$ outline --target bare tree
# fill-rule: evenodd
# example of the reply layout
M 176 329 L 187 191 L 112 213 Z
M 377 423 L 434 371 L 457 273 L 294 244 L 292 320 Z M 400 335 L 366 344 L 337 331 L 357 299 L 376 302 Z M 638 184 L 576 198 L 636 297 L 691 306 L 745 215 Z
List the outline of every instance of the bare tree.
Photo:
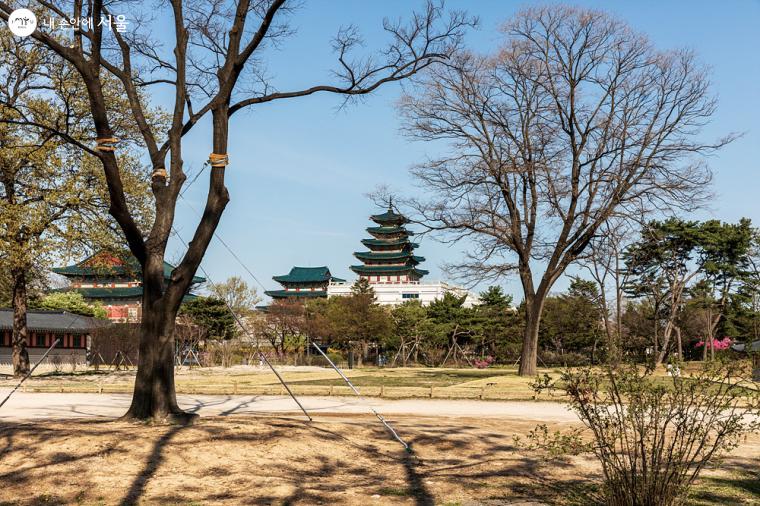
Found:
M 144 294 L 138 371 L 128 418 L 190 418 L 177 406 L 174 383 L 173 332 L 177 310 L 203 257 L 229 199 L 225 183 L 225 168 L 228 164 L 228 137 L 231 115 L 250 106 L 322 92 L 336 93 L 349 98 L 369 94 L 384 84 L 408 78 L 415 73 L 447 58 L 459 46 L 463 30 L 472 23 L 464 13 L 454 12 L 445 17 L 441 6 L 432 4 L 406 22 L 385 21 L 384 28 L 392 40 L 375 55 L 362 58 L 351 55 L 363 43 L 355 27 L 339 29 L 333 45 L 338 57 L 338 68 L 334 74 L 334 84 L 320 84 L 291 91 L 277 91 L 266 73 L 265 60 L 284 56 L 266 51 L 292 33 L 286 21 L 295 10 L 283 0 L 175 0 L 142 6 L 132 1 L 74 0 L 37 0 L 32 7 L 41 19 L 93 19 L 94 23 L 81 26 L 68 37 L 67 32 L 40 25 L 31 37 L 74 67 L 86 87 L 96 138 L 96 147 L 72 139 L 60 125 L 46 125 L 52 132 L 100 159 L 110 194 L 110 213 L 122 229 L 131 252 L 142 266 Z M 164 282 L 163 259 L 174 221 L 176 203 L 186 179 L 182 153 L 182 137 L 209 114 L 212 122 L 209 182 L 205 209 L 186 251 L 168 282 Z M 104 78 L 106 74 L 115 77 L 129 102 L 131 114 L 140 131 L 140 148 L 151 165 L 156 218 L 149 230 L 143 229 L 136 223 L 124 194 L 119 164 L 114 152 L 119 142 L 104 97 Z M 151 110 L 139 91 L 167 85 L 171 92 L 167 129 L 157 130 L 147 119 Z M 149 34 L 165 30 L 156 20 L 167 13 L 172 21 L 173 47 L 166 49 Z M 125 32 L 98 21 L 127 13 L 134 26 Z M 12 9 L 8 2 L 0 1 L 0 17 L 7 21 Z
M 625 297 L 624 289 L 628 273 L 624 265 L 624 251 L 627 245 L 635 239 L 635 230 L 631 221 L 616 219 L 612 219 L 601 226 L 598 233 L 589 244 L 585 253 L 579 262 L 589 272 L 599 289 L 599 301 L 603 315 L 603 321 L 607 342 L 609 361 L 615 364 L 621 357 L 620 345 L 623 334 L 622 322 Z
M 411 204 L 432 230 L 443 231 L 444 240 L 469 240 L 473 246 L 463 262 L 450 266 L 452 271 L 473 281 L 495 278 L 517 271 L 524 291 L 526 320 L 520 375 L 533 375 L 536 371 L 538 331 L 545 300 L 554 283 L 581 254 L 606 220 L 644 207 L 662 210 L 691 205 L 700 197 L 712 174 L 697 158 L 731 141 L 730 137 L 706 145 L 695 137 L 716 109 L 705 72 L 690 51 L 657 52 L 646 38 L 603 12 L 560 6 L 524 9 L 503 28 L 506 40 L 497 53 L 487 56 L 464 54 L 426 73 L 418 88 L 401 100 L 400 110 L 406 119 L 405 131 L 414 139 L 448 142 L 449 151 L 413 169 L 430 197 Z
M 305 323 L 305 309 L 302 302 L 293 300 L 279 300 L 269 305 L 263 318 L 256 319 L 253 326 L 257 340 L 267 340 L 276 354 L 281 357 L 285 355 L 289 339 L 297 338 L 304 335 Z

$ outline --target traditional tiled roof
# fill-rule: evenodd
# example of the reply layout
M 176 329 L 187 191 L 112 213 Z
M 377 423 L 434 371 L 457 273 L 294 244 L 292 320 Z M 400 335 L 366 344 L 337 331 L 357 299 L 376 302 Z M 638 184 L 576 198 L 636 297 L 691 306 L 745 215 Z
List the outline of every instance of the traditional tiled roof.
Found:
M 417 270 L 416 265 L 424 261 L 424 257 L 414 255 L 413 250 L 418 247 L 418 244 L 410 242 L 408 237 L 414 234 L 406 229 L 403 225 L 409 221 L 402 215 L 395 212 L 391 205 L 386 213 L 371 216 L 371 219 L 380 225 L 367 228 L 367 230 L 374 238 L 364 239 L 360 242 L 371 251 L 354 252 L 354 256 L 365 264 L 360 266 L 351 266 L 351 270 L 356 273 L 362 275 L 383 274 L 387 275 L 408 273 L 421 278 L 429 272 L 418 268 Z M 388 251 L 390 248 L 397 251 Z M 387 265 L 394 262 L 395 265 Z
M 417 263 L 423 262 L 426 258 L 414 255 L 411 251 L 391 252 L 379 252 L 373 251 L 371 252 L 354 252 L 354 256 L 358 259 L 363 260 L 376 260 L 380 261 L 387 260 L 392 260 L 409 259 Z
M 76 264 L 68 266 L 53 268 L 53 272 L 67 277 L 104 278 L 120 278 L 141 279 L 142 275 L 142 270 L 137 259 L 132 256 L 126 259 L 124 259 L 101 252 L 95 254 Z M 172 272 L 176 267 L 171 264 L 164 261 L 163 266 L 164 275 L 165 279 L 170 279 Z M 205 278 L 198 276 L 193 276 L 193 284 L 205 282 Z
M 67 292 L 72 291 L 80 293 L 85 299 L 124 299 L 128 298 L 133 299 L 141 298 L 143 293 L 142 285 L 135 287 L 70 287 L 54 290 L 55 291 Z
M 412 243 L 405 239 L 393 240 L 389 241 L 387 240 L 371 239 L 364 239 L 360 242 L 366 246 L 370 247 L 375 246 L 403 246 L 408 244 L 412 248 L 418 247 L 418 243 Z
M 280 283 L 317 283 L 333 281 L 344 281 L 343 279 L 337 278 L 332 276 L 327 266 L 315 267 L 298 267 L 296 266 L 291 269 L 288 275 L 274 276 L 272 279 Z
M 27 326 L 30 331 L 44 332 L 89 333 L 91 330 L 108 325 L 108 321 L 90 317 L 83 316 L 62 311 L 53 311 L 29 310 L 27 313 Z M 13 309 L 0 309 L 0 330 L 12 330 L 13 326 Z
M 365 230 L 371 234 L 376 235 L 388 235 L 405 234 L 408 236 L 414 235 L 414 232 L 410 231 L 403 227 L 393 225 L 395 226 L 385 226 L 369 227 Z
M 323 290 L 313 290 L 315 291 L 307 290 L 298 291 L 290 290 L 272 290 L 263 292 L 268 296 L 276 299 L 293 297 L 298 298 L 310 298 L 327 297 L 327 291 Z
M 412 272 L 421 277 L 429 273 L 428 271 L 420 269 L 410 265 L 397 265 L 393 266 L 377 265 L 357 265 L 349 267 L 352 271 L 358 274 L 369 275 L 378 274 L 405 273 Z
M 391 224 L 401 224 L 408 223 L 409 220 L 404 216 L 393 211 L 390 207 L 385 213 L 370 216 L 370 218 L 377 223 L 382 225 Z
M 121 299 L 125 300 L 129 299 L 138 300 L 142 300 L 143 290 L 141 285 L 136 287 L 69 287 L 52 290 L 55 292 L 67 292 L 71 291 L 80 293 L 86 299 L 98 300 Z M 196 294 L 188 293 L 183 298 L 183 303 L 196 298 Z

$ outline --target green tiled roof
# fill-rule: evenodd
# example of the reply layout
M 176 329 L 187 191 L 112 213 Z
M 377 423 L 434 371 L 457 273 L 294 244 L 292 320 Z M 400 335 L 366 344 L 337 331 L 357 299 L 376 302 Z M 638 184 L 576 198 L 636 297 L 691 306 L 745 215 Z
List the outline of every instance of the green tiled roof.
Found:
M 316 283 L 334 281 L 344 281 L 343 279 L 337 278 L 332 276 L 327 266 L 317 267 L 298 267 L 296 266 L 291 269 L 288 275 L 275 276 L 271 279 L 281 283 Z
M 400 224 L 407 223 L 409 220 L 404 216 L 393 211 L 391 207 L 384 213 L 376 215 L 372 215 L 370 218 L 377 223 L 382 224 Z
M 143 288 L 139 286 L 137 287 L 124 287 L 116 288 L 104 287 L 90 288 L 86 287 L 78 288 L 73 287 L 54 290 L 55 291 L 65 292 L 72 291 L 80 293 L 85 299 L 110 299 L 133 298 L 141 298 L 143 293 Z
M 369 227 L 365 230 L 371 234 L 384 235 L 391 235 L 404 233 L 408 236 L 414 235 L 414 232 L 410 231 L 403 227 L 399 226 L 379 226 L 377 227 Z
M 424 261 L 424 257 L 414 255 L 413 250 L 418 247 L 417 243 L 410 242 L 409 237 L 415 234 L 403 226 L 410 221 L 401 214 L 395 212 L 391 203 L 386 213 L 371 216 L 370 218 L 380 226 L 373 226 L 366 229 L 374 237 L 360 241 L 371 251 L 354 252 L 354 256 L 365 264 L 349 267 L 354 272 L 361 275 L 408 273 L 418 277 L 426 275 L 428 271 L 417 269 L 416 265 Z M 401 263 L 404 265 L 389 265 L 389 263 Z M 388 249 L 395 249 L 401 251 L 388 251 Z
M 270 297 L 277 299 L 280 298 L 287 298 L 291 297 L 300 298 L 308 298 L 327 297 L 327 292 L 324 290 L 317 290 L 313 291 L 309 290 L 296 291 L 290 290 L 272 290 L 263 292 Z
M 354 256 L 358 259 L 363 260 L 397 260 L 407 258 L 418 263 L 425 261 L 424 257 L 413 255 L 411 251 L 403 251 L 401 252 L 354 252 Z
M 142 270 L 137 259 L 131 256 L 125 261 L 125 265 L 113 266 L 109 266 L 87 265 L 89 261 L 99 254 L 96 254 L 78 263 L 73 265 L 62 267 L 58 267 L 51 269 L 55 273 L 69 277 L 111 278 L 130 277 L 136 279 L 142 279 Z M 163 266 L 164 275 L 165 279 L 170 279 L 173 271 L 176 267 L 164 261 Z M 205 278 L 198 276 L 193 276 L 193 284 L 205 282 Z
M 375 274 L 402 273 L 413 272 L 421 277 L 429 273 L 428 271 L 417 268 L 413 266 L 394 266 L 359 265 L 355 266 L 351 266 L 350 268 L 354 273 L 368 275 Z
M 412 243 L 405 239 L 393 240 L 389 241 L 385 240 L 371 239 L 364 239 L 360 242 L 366 246 L 370 247 L 375 246 L 402 246 L 408 244 L 412 248 L 418 247 L 418 243 Z
M 116 288 L 104 287 L 91 288 L 85 287 L 75 288 L 77 287 L 70 287 L 52 290 L 55 292 L 67 292 L 72 291 L 80 293 L 86 299 L 141 299 L 143 294 L 143 288 L 140 286 L 136 287 L 120 287 Z M 197 295 L 188 292 L 183 298 L 183 303 L 196 298 Z

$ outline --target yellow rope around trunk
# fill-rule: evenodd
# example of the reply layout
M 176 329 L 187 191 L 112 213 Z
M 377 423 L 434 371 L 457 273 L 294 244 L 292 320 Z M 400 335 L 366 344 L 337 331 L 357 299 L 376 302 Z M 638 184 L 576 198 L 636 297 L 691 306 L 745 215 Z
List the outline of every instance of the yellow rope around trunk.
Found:
M 211 166 L 215 168 L 224 168 L 229 162 L 229 158 L 227 154 L 221 154 L 211 153 L 209 157 L 209 162 Z
M 117 144 L 119 143 L 120 139 L 113 137 L 108 138 L 100 138 L 96 139 L 96 150 L 103 152 L 113 152 L 115 149 Z

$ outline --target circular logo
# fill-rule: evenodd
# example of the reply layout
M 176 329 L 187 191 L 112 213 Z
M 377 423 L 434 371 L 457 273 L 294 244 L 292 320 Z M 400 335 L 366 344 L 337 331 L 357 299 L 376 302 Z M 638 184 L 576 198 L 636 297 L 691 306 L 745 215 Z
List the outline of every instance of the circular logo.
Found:
M 37 19 L 34 13 L 27 9 L 21 8 L 13 11 L 8 18 L 8 26 L 13 34 L 20 37 L 25 37 L 31 35 L 35 30 L 37 26 Z

